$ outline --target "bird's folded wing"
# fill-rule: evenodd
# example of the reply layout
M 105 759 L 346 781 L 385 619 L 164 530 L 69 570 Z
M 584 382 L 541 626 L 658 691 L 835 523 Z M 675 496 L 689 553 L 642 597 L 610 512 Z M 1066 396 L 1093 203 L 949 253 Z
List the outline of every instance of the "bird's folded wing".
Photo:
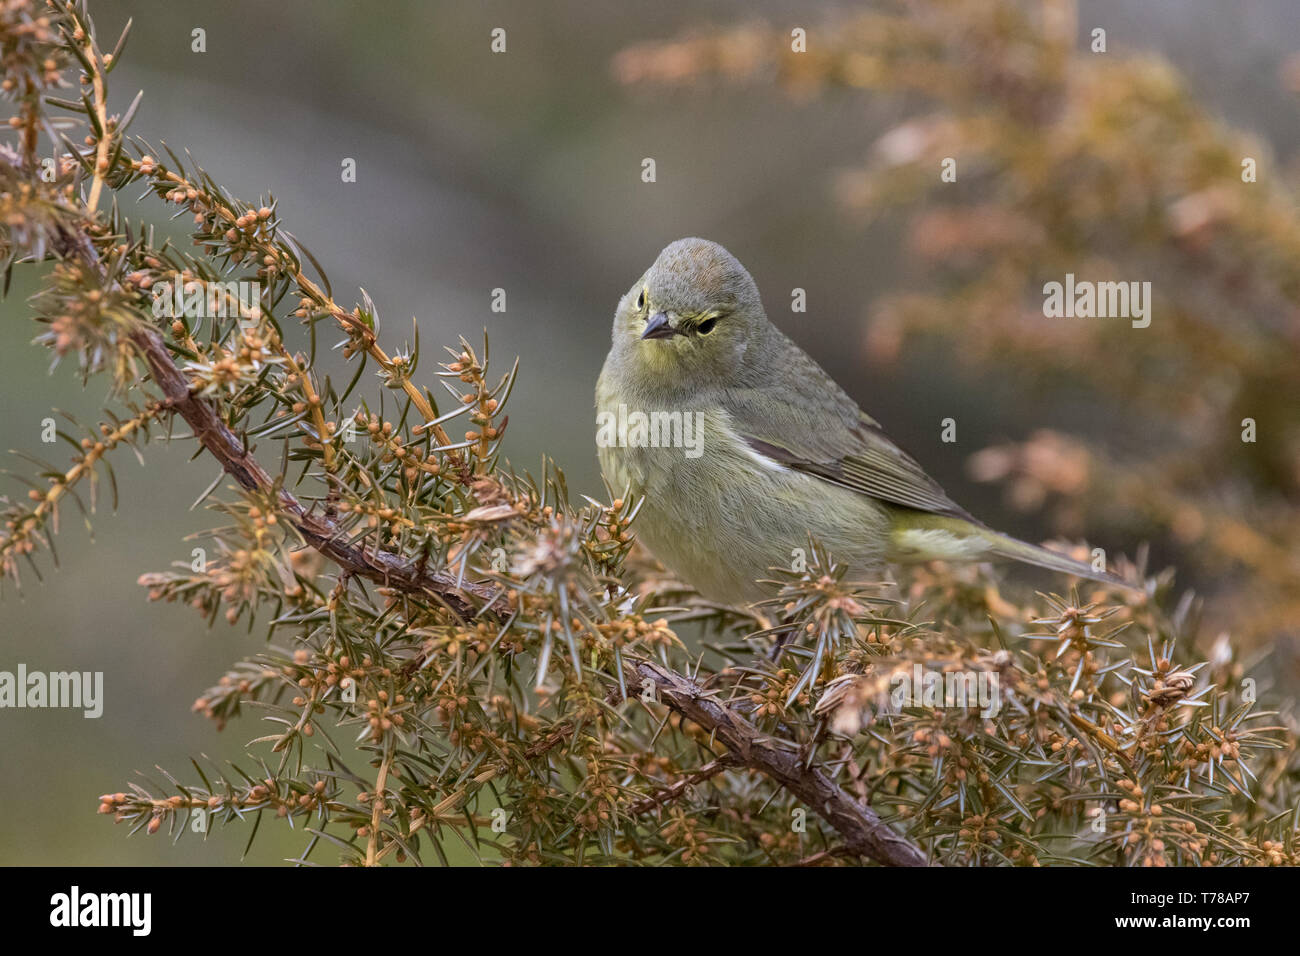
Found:
M 756 453 L 783 465 L 883 501 L 918 510 L 972 520 L 915 461 L 889 439 L 874 420 L 856 408 L 847 395 L 808 395 L 788 404 L 776 405 L 755 390 L 730 390 L 723 403 L 731 417 L 734 428 Z

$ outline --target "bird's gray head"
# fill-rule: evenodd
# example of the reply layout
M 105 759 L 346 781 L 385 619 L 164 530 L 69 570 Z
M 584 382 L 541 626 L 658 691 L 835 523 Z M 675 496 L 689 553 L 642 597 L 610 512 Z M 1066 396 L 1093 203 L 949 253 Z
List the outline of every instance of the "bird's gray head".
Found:
M 650 268 L 621 299 L 614 321 L 613 348 L 625 371 L 644 377 L 662 376 L 684 379 L 676 384 L 689 386 L 691 377 L 706 375 L 731 377 L 743 366 L 747 350 L 769 327 L 754 280 L 737 259 L 719 244 L 699 238 L 685 238 L 667 245 Z

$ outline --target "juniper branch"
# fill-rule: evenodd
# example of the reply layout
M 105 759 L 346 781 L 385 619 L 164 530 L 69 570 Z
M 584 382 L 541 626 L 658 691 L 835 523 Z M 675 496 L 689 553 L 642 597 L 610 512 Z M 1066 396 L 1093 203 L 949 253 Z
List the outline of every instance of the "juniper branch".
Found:
M 240 439 L 223 422 L 211 403 L 192 393 L 187 379 L 176 365 L 159 332 L 142 325 L 130 338 L 150 368 L 151 376 L 171 405 L 192 428 L 195 437 L 244 490 L 275 496 L 281 511 L 288 517 L 299 533 L 312 547 L 347 572 L 404 592 L 417 592 L 434 596 L 463 618 L 470 618 L 481 612 L 471 597 L 489 607 L 502 596 L 500 590 L 490 585 L 456 579 L 447 573 L 424 568 L 393 552 L 378 548 L 366 549 L 349 543 L 345 532 L 335 520 L 307 509 L 293 494 L 273 480 Z
M 899 866 L 927 866 L 924 852 L 890 829 L 871 808 L 853 799 L 817 768 L 806 766 L 797 752 L 780 747 L 775 739 L 762 733 L 750 722 L 720 702 L 693 681 L 663 666 L 648 660 L 631 660 L 627 665 L 637 681 L 649 679 L 656 687 L 659 700 L 678 713 L 708 731 L 729 750 L 738 764 L 764 773 L 801 799 L 841 835 L 847 850 L 880 863 Z
M 429 569 L 382 548 L 365 549 L 349 543 L 347 534 L 333 518 L 312 512 L 293 494 L 278 484 L 256 459 L 243 441 L 230 430 L 210 402 L 192 392 L 188 379 L 177 366 L 159 331 L 142 322 L 130 334 L 130 342 L 149 367 L 151 379 L 163 393 L 165 404 L 187 422 L 196 438 L 243 490 L 274 498 L 304 540 L 346 572 L 409 593 L 419 592 L 433 596 L 466 620 L 482 612 L 471 597 L 489 608 L 502 596 L 500 590 L 490 585 L 457 580 L 449 574 Z M 89 237 L 82 229 L 58 228 L 50 238 L 61 255 L 76 257 L 102 273 L 104 268 Z

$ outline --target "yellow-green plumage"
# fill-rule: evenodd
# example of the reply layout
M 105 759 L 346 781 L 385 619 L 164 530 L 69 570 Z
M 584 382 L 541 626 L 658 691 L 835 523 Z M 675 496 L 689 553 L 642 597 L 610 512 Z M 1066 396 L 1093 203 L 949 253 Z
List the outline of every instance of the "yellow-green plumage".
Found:
M 864 576 L 881 572 L 886 563 L 939 559 L 965 561 L 1003 557 L 1120 585 L 1119 579 L 1059 554 L 991 531 L 955 504 L 815 362 L 766 318 L 754 281 L 736 259 L 715 242 L 685 238 L 669 245 L 620 302 L 614 319 L 613 343 L 597 385 L 596 405 L 604 421 L 634 413 L 686 416 L 699 430 L 698 456 L 687 455 L 682 447 L 647 447 L 639 441 L 600 441 L 598 451 L 604 477 L 617 494 L 625 490 L 645 498 L 635 527 L 640 538 L 664 564 L 712 600 L 736 605 L 766 596 L 758 581 L 770 577 L 770 567 L 790 567 L 793 553 L 813 538 Z

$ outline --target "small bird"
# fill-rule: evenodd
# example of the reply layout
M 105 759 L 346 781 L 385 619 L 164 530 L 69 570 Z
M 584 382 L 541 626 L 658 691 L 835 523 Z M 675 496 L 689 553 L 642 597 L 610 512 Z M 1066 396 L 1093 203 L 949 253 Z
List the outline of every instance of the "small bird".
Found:
M 662 563 L 712 601 L 739 607 L 773 595 L 762 583 L 814 539 L 859 577 L 882 572 L 888 563 L 1010 559 L 1127 588 L 1133 586 L 1105 571 L 992 530 L 965 511 L 854 402 L 819 365 L 767 319 L 755 281 L 737 259 L 719 244 L 696 237 L 670 243 L 622 298 L 614 316 L 612 344 L 597 384 L 598 453 L 604 478 L 616 495 L 625 491 L 644 498 L 634 526 L 640 539 Z

